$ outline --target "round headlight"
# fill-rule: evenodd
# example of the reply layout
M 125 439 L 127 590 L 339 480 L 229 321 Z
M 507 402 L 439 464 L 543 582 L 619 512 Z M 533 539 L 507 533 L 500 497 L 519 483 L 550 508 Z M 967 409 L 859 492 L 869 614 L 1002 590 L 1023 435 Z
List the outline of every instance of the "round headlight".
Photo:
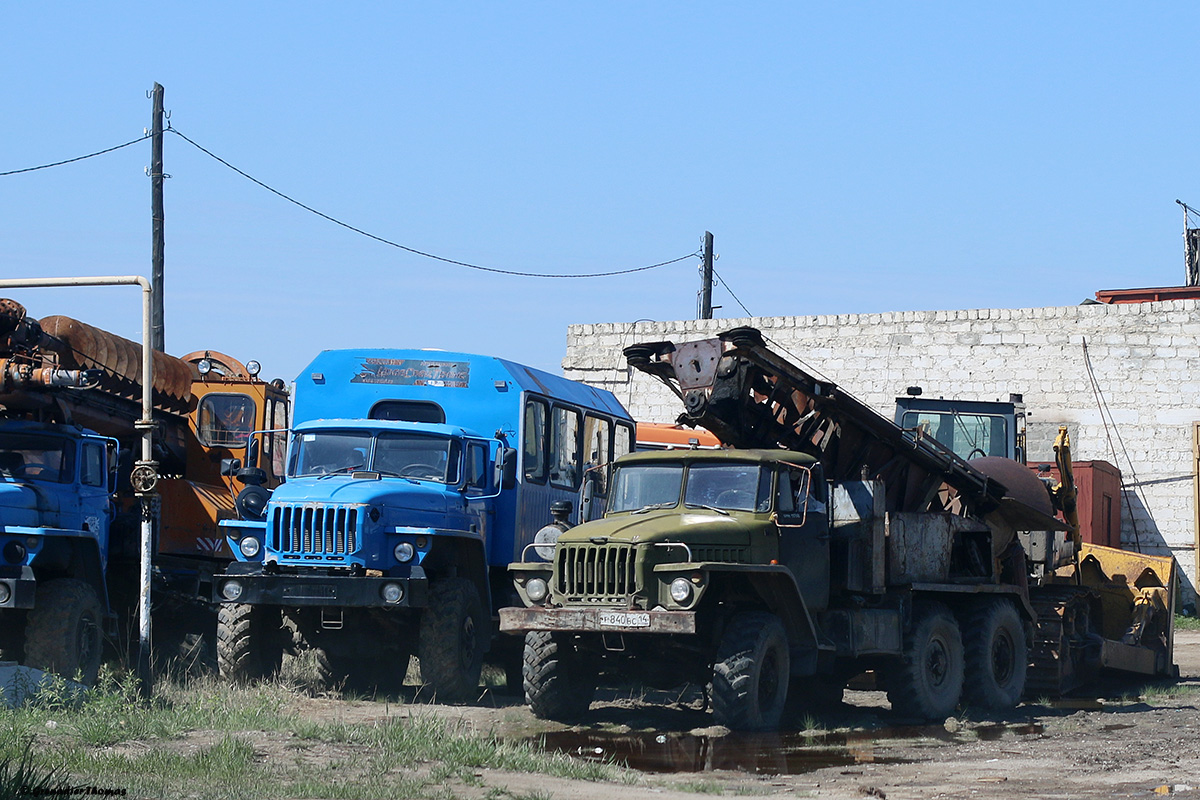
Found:
M 243 592 L 243 586 L 238 580 L 229 580 L 224 583 L 221 588 L 222 596 L 231 601 L 235 601 L 239 599 Z
M 546 581 L 540 578 L 532 578 L 527 582 L 525 587 L 527 595 L 532 602 L 539 603 L 546 598 L 548 591 L 548 587 Z
M 5 605 L 10 601 L 12 594 L 10 586 L 6 583 L 0 582 L 0 605 Z
M 261 549 L 261 543 L 255 536 L 245 536 L 239 543 L 239 548 L 245 557 L 250 558 L 257 556 Z
M 197 364 L 197 371 L 202 375 L 206 375 L 210 373 L 213 367 L 212 362 L 206 358 L 200 360 Z
M 256 377 L 261 371 L 261 364 L 255 360 L 251 360 L 246 363 L 246 367 L 250 377 Z
M 677 603 L 681 604 L 687 601 L 692 595 L 692 583 L 686 578 L 681 577 L 675 579 L 671 582 L 669 590 L 671 598 Z
M 415 550 L 412 544 L 408 542 L 400 542 L 395 547 L 393 552 L 397 561 L 401 563 L 407 563 L 415 556 Z
M 563 532 L 561 528 L 554 524 L 548 524 L 540 529 L 535 535 L 534 542 L 539 545 L 547 545 L 533 548 L 538 557 L 544 561 L 552 561 L 554 557 L 554 545 Z
M 4 545 L 3 550 L 3 554 L 4 560 L 11 564 L 18 564 L 24 561 L 27 551 L 25 545 L 18 541 L 12 540 Z
M 403 599 L 404 593 L 402 586 L 397 583 L 390 582 L 384 584 L 380 591 L 380 595 L 384 601 L 390 604 L 394 604 L 398 603 Z

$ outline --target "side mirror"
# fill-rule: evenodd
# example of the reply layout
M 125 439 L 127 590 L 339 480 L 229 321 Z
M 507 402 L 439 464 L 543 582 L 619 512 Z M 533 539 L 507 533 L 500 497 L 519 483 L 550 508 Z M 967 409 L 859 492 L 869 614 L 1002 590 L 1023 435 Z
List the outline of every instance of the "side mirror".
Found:
M 233 477 L 241 468 L 241 461 L 236 458 L 222 458 L 220 464 L 220 474 L 224 477 Z
M 247 445 L 246 464 L 247 467 L 257 467 L 260 444 L 259 439 L 251 435 Z
M 497 483 L 503 491 L 515 488 L 517 484 L 517 452 L 514 448 L 502 447 L 499 452 L 496 466 L 497 476 Z

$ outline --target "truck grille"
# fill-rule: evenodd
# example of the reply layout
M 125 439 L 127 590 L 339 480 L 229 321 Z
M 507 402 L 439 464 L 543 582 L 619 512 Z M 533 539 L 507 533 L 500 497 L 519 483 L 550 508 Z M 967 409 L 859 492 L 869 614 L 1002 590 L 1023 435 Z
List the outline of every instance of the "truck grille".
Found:
M 635 591 L 633 547 L 624 544 L 607 545 L 570 545 L 557 547 L 556 582 L 555 590 L 558 595 L 568 598 L 580 598 L 622 600 Z
M 298 504 L 275 506 L 270 521 L 271 545 L 274 550 L 282 555 L 294 555 L 332 557 L 336 560 L 357 550 L 359 533 L 362 527 L 363 506 L 319 506 Z

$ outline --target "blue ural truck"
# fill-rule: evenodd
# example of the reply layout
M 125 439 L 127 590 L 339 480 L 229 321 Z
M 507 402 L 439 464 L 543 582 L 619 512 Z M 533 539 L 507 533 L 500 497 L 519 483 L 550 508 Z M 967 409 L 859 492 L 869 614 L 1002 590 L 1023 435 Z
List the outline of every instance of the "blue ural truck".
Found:
M 411 654 L 418 655 L 422 680 L 444 701 L 474 698 L 484 656 L 495 630 L 495 609 L 518 602 L 506 568 L 539 538 L 550 547 L 568 512 L 581 521 L 602 516 L 612 459 L 631 451 L 635 432 L 631 418 L 611 393 L 498 358 L 428 350 L 333 350 L 320 353 L 297 379 L 285 482 L 272 492 L 247 487 L 238 503 L 241 519 L 224 523 L 236 561 L 214 581 L 214 599 L 219 603 L 218 660 L 223 677 L 244 681 L 272 673 L 285 655 L 310 651 L 327 679 L 353 678 L 371 683 L 402 680 Z M 509 674 L 519 675 L 519 651 L 515 647 Z

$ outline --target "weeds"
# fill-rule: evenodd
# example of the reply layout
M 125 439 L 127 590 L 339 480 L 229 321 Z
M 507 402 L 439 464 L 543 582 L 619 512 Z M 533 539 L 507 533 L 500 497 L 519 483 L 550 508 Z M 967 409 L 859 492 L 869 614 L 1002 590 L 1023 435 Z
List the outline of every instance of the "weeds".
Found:
M 26 737 L 19 755 L 6 755 L 0 759 L 0 798 L 5 799 L 26 796 L 38 796 L 73 797 L 79 794 L 71 785 L 66 772 L 60 767 L 48 768 L 34 762 L 32 753 L 33 737 Z
M 135 796 L 229 799 L 305 797 L 358 798 L 397 796 L 420 798 L 454 797 L 456 787 L 481 786 L 480 769 L 538 773 L 576 780 L 635 782 L 638 774 L 613 764 L 575 760 L 564 754 L 547 753 L 526 742 L 506 741 L 427 714 L 362 724 L 305 721 L 287 708 L 302 696 L 303 687 L 280 679 L 251 687 L 230 686 L 209 678 L 196 679 L 178 675 L 160 681 L 151 700 L 140 697 L 135 676 L 105 669 L 93 689 L 80 692 L 64 681 L 50 681 L 15 709 L 0 708 L 0 800 L 13 796 L 10 787 L 38 782 L 55 790 L 70 789 L 70 784 L 120 788 Z

